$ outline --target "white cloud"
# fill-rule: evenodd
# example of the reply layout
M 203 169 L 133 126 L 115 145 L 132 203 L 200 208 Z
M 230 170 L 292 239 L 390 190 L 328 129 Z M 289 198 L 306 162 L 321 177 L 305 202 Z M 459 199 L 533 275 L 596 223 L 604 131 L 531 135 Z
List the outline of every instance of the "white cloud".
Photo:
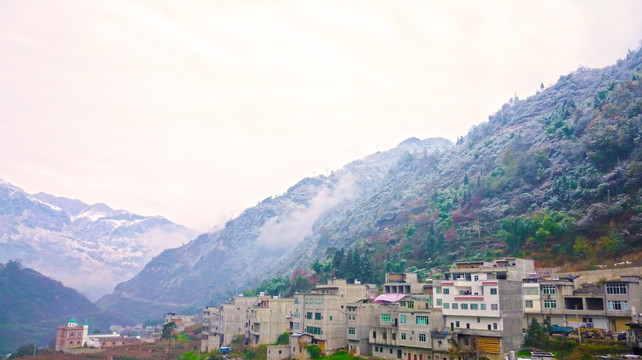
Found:
M 283 249 L 292 247 L 301 241 L 307 236 L 311 234 L 313 226 L 322 214 L 344 200 L 351 198 L 354 194 L 354 182 L 351 176 L 344 176 L 332 189 L 326 186 L 322 187 L 314 198 L 305 206 L 300 204 L 297 208 L 282 216 L 277 216 L 269 219 L 265 223 L 259 230 L 259 235 L 256 241 L 257 245 L 269 248 L 278 248 Z

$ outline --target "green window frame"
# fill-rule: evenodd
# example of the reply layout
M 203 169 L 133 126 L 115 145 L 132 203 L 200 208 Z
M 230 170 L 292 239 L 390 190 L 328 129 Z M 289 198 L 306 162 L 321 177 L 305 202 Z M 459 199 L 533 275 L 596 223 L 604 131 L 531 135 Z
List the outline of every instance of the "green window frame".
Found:
M 429 325 L 429 316 L 425 315 L 417 315 L 416 318 L 416 324 L 419 325 Z

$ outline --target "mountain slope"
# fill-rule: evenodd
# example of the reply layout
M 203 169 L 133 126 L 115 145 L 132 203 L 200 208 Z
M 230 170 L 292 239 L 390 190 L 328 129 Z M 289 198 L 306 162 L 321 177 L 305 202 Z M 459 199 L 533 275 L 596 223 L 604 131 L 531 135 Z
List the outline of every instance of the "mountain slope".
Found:
M 513 254 L 529 256 L 548 266 L 597 266 L 602 261 L 626 258 L 637 260 L 642 250 L 642 191 L 642 101 L 640 79 L 642 51 L 635 51 L 615 65 L 602 69 L 580 69 L 559 79 L 558 83 L 525 100 L 512 99 L 486 122 L 473 128 L 453 146 L 442 140 L 409 139 L 390 151 L 379 153 L 348 165 L 330 176 L 305 179 L 279 197 L 267 199 L 226 224 L 223 230 L 201 236 L 183 247 L 166 251 L 154 259 L 133 279 L 117 286 L 115 292 L 98 302 L 101 307 L 132 313 L 137 301 L 157 302 L 158 309 L 173 303 L 185 306 L 215 303 L 273 274 L 288 274 L 326 256 L 327 248 L 355 248 L 373 260 L 369 281 L 380 281 L 384 270 L 414 266 L 420 268 L 440 266 L 462 258 L 484 258 Z
M 27 194 L 22 189 L 0 180 L 0 262 L 20 258 L 24 264 L 56 278 L 95 299 L 112 290 L 115 284 L 134 275 L 155 255 L 164 249 L 181 245 L 193 238 L 194 233 L 161 217 L 146 217 L 119 210 L 114 210 L 104 204 L 89 205 L 77 200 L 57 197 L 43 193 Z
M 290 250 L 297 244 L 312 238 L 327 224 L 331 223 L 350 210 L 355 200 L 369 198 L 386 176 L 389 169 L 401 159 L 411 153 L 423 154 L 446 150 L 454 146 L 450 141 L 443 139 L 420 140 L 411 139 L 390 150 L 378 153 L 352 163 L 331 175 L 304 179 L 280 196 L 263 200 L 255 207 L 246 210 L 237 218 L 228 222 L 223 230 L 203 235 L 181 248 L 166 250 L 153 260 L 133 279 L 117 286 L 113 295 L 101 299 L 98 303 L 101 307 L 116 310 L 141 319 L 161 315 L 163 311 L 180 309 L 179 305 L 186 307 L 224 300 L 232 293 L 240 291 L 259 280 L 280 270 L 275 264 L 287 263 L 292 255 Z M 158 305 L 154 310 L 146 313 L 138 311 L 143 307 L 141 301 Z
M 88 321 L 90 325 L 90 332 L 100 328 L 104 332 L 108 331 L 111 320 L 125 322 L 127 321 L 116 314 L 104 312 L 76 291 L 31 269 L 22 268 L 19 263 L 11 261 L 5 265 L 0 263 L 0 334 L 0 354 L 5 354 L 15 350 L 21 345 L 34 342 L 40 346 L 47 346 L 56 336 L 57 325 L 63 325 L 73 316 L 82 321 Z

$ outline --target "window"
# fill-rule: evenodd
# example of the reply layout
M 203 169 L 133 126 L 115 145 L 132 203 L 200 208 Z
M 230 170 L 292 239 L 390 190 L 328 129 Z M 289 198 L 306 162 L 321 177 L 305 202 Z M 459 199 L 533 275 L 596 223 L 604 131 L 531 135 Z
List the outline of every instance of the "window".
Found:
M 497 323 L 493 323 L 493 329 L 496 330 L 498 329 Z
M 373 339 L 376 339 L 376 331 L 373 331 Z
M 70 333 L 70 337 L 74 337 L 75 334 L 72 330 Z
M 593 321 L 592 317 L 583 317 L 582 320 L 582 322 L 587 323 L 592 323 Z
M 480 323 L 481 321 L 480 317 L 477 317 L 477 323 Z
M 523 290 L 523 294 L 526 295 L 539 295 L 539 289 L 536 287 L 525 287 Z
M 299 330 L 300 328 L 300 323 L 296 322 L 293 325 L 293 330 Z
M 385 340 L 387 339 L 387 334 L 388 333 L 384 332 L 382 334 L 382 339 Z
M 613 295 L 622 294 L 627 294 L 627 288 L 626 283 L 607 283 L 606 286 L 606 293 L 609 294 Z
M 455 325 L 456 327 L 460 327 L 460 322 L 458 321 L 456 321 Z
M 436 294 L 442 294 L 442 288 L 440 287 L 436 287 L 435 290 L 436 290 Z
M 479 280 L 479 276 L 478 275 L 474 275 L 474 281 L 478 281 Z
M 348 330 L 348 334 L 351 335 L 355 335 L 356 333 L 355 328 L 353 327 L 349 327 Z
M 480 310 L 486 310 L 486 304 L 480 304 Z
M 294 304 L 299 304 L 300 303 L 299 298 L 295 298 L 294 300 Z
M 332 321 L 333 319 L 333 317 L 331 316 L 329 316 L 329 321 Z
M 418 335 L 420 343 L 421 342 L 425 342 L 426 340 L 426 334 L 424 333 L 419 333 Z
M 554 285 L 543 285 L 541 286 L 542 292 L 542 294 L 554 294 L 556 293 Z
M 409 309 L 413 309 L 414 307 L 414 302 L 407 302 L 407 308 Z
M 294 317 L 297 318 L 301 317 L 300 316 L 300 314 L 297 308 L 294 313 Z
M 544 308 L 557 308 L 557 305 L 556 300 L 544 300 Z
M 401 333 L 401 340 L 406 340 L 406 333 Z
M 448 295 L 449 293 L 449 289 L 447 288 L 443 288 L 443 293 L 444 295 Z
M 402 314 L 401 316 L 400 314 L 400 323 L 406 323 L 406 315 Z
M 416 324 L 419 325 L 428 325 L 429 323 L 429 316 L 419 315 L 417 315 L 416 318 Z
M 468 310 L 468 304 L 464 303 L 462 303 L 460 308 L 462 309 L 460 310 Z
M 533 301 L 531 300 L 526 300 L 525 303 L 525 308 L 533 308 Z
M 441 306 L 442 304 L 442 300 L 443 299 L 440 298 L 436 299 L 436 304 L 437 306 Z
M 498 304 L 491 304 L 491 310 L 498 310 Z
M 608 309 L 611 310 L 627 310 L 629 309 L 628 305 L 628 301 L 622 300 L 609 300 L 608 303 Z
M 478 304 L 470 304 L 470 309 L 473 310 L 478 310 Z
M 321 313 L 317 313 L 319 312 L 315 313 L 315 320 L 321 320 L 322 318 L 322 317 Z
M 444 303 L 443 306 L 444 309 L 448 309 L 450 308 L 450 304 L 448 303 Z
M 452 303 L 452 308 L 453 310 L 457 310 L 458 308 L 458 303 Z
M 493 295 L 497 295 L 497 288 L 490 288 L 490 294 Z
M 307 312 L 306 315 L 306 319 L 312 319 L 312 312 Z
M 381 321 L 384 322 L 391 322 L 391 318 L 390 314 L 381 314 Z
M 306 328 L 306 332 L 312 334 L 322 335 L 323 333 L 320 327 L 316 327 L 308 326 Z

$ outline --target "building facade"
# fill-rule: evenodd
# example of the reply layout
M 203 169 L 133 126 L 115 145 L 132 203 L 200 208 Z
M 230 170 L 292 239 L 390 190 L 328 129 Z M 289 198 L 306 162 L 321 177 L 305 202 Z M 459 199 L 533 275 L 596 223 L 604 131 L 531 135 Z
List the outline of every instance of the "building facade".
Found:
M 266 298 L 258 299 L 250 311 L 250 317 L 249 344 L 253 345 L 270 344 L 276 343 L 279 336 L 288 330 L 291 330 L 291 322 L 293 314 L 294 302 L 294 298 L 282 298 L 274 297 L 272 298 Z
M 534 261 L 512 258 L 491 261 L 459 262 L 454 264 L 448 273 L 444 274 L 444 279 L 433 282 L 435 307 L 442 310 L 446 331 L 451 332 L 454 349 L 463 359 L 484 356 L 493 359 L 501 359 L 512 350 L 518 349 L 523 340 L 522 325 L 524 314 L 522 280 L 530 276 L 534 269 Z
M 317 286 L 304 294 L 294 294 L 293 331 L 312 335 L 312 343 L 320 347 L 323 353 L 330 353 L 339 349 L 344 349 L 347 344 L 346 328 L 347 320 L 346 305 L 367 297 L 369 285 L 361 284 L 348 284 L 345 279 L 330 279 L 326 284 Z
M 71 318 L 68 322 L 66 326 L 58 326 L 57 330 L 56 343 L 55 349 L 58 351 L 63 351 L 69 349 L 80 347 L 87 346 L 88 336 L 88 324 L 86 321 L 81 327 L 75 318 Z

